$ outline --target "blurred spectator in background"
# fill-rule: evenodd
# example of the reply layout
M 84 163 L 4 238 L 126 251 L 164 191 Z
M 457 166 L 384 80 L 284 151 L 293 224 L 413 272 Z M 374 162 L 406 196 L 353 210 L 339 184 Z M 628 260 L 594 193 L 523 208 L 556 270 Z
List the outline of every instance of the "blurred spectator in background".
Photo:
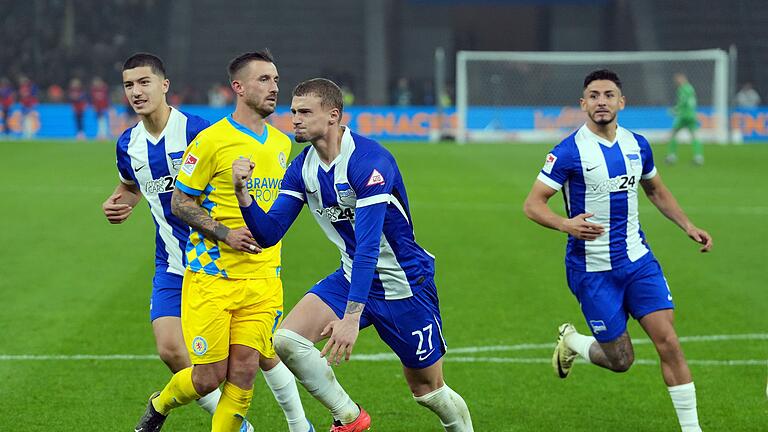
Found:
M 10 80 L 6 77 L 2 77 L 0 80 L 0 133 L 10 134 L 10 130 L 8 123 L 11 113 L 11 109 L 15 102 L 16 98 L 16 93 Z
M 219 83 L 214 83 L 209 89 L 207 94 L 208 102 L 208 106 L 216 108 L 225 107 L 227 104 L 227 96 L 228 90 L 223 85 Z
M 759 106 L 761 102 L 761 98 L 757 91 L 753 87 L 752 82 L 745 82 L 737 93 L 735 97 L 736 105 L 742 108 L 755 108 Z
M 35 109 L 38 103 L 38 91 L 37 87 L 29 78 L 24 75 L 20 75 L 18 79 L 19 86 L 18 90 L 19 98 L 22 108 L 22 117 L 21 121 L 22 127 L 22 136 L 26 139 L 30 139 L 34 137 L 38 124 L 38 114 Z
M 394 104 L 401 107 L 406 107 L 411 105 L 412 101 L 412 94 L 409 83 L 408 78 L 402 77 L 398 79 L 396 88 L 394 94 Z
M 75 123 L 77 139 L 82 140 L 86 137 L 84 129 L 84 116 L 88 103 L 88 99 L 82 84 L 81 80 L 77 78 L 74 78 L 70 80 L 68 91 L 68 99 L 72 107 Z
M 53 103 L 60 103 L 64 101 L 64 91 L 62 87 L 55 83 L 48 87 L 47 92 L 47 101 Z
M 110 99 L 109 86 L 98 76 L 93 78 L 90 89 L 90 95 L 91 103 L 95 112 L 97 120 L 97 139 L 105 139 L 109 137 L 109 132 L 108 113 L 110 106 Z

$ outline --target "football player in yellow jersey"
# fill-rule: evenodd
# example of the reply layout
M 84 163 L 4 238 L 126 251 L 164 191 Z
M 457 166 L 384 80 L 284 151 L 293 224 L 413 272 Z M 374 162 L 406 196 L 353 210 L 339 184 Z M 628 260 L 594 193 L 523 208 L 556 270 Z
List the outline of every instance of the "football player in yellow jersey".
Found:
M 186 250 L 187 265 L 182 286 L 182 328 L 193 366 L 177 372 L 163 390 L 153 395 L 135 431 L 159 431 L 169 411 L 223 386 L 221 399 L 212 420 L 212 431 L 238 431 L 250 406 L 254 376 L 260 368 L 264 370 L 265 379 L 284 382 L 282 395 L 275 385 L 270 385 L 278 401 L 290 399 L 295 409 L 290 410 L 282 403 L 291 432 L 314 431 L 305 417 L 293 376 L 275 354 L 271 338 L 282 317 L 283 295 L 280 277 L 280 243 L 262 250 L 245 227 L 232 184 L 231 166 L 235 159 L 249 156 L 258 166 L 248 186 L 262 208 L 269 209 L 277 196 L 291 146 L 290 138 L 264 121 L 276 108 L 279 74 L 269 51 L 244 53 L 229 64 L 231 87 L 238 97 L 234 113 L 212 125 L 197 136 L 186 150 L 171 201 L 172 212 L 192 228 Z

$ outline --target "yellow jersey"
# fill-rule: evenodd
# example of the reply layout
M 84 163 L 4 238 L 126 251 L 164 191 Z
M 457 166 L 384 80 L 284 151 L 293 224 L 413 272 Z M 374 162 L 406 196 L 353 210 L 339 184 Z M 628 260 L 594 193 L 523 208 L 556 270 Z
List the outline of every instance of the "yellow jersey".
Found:
M 256 164 L 252 178 L 248 183 L 249 193 L 254 196 L 259 206 L 267 212 L 278 196 L 291 148 L 290 138 L 267 123 L 261 135 L 238 123 L 229 115 L 199 133 L 186 150 L 175 186 L 189 195 L 196 197 L 196 201 L 206 210 L 213 219 L 233 230 L 245 226 L 234 191 L 232 176 L 232 162 L 242 156 L 250 159 Z M 234 250 L 225 243 L 207 239 L 198 231 L 192 228 L 186 247 L 187 268 L 195 272 L 203 272 L 209 275 L 235 279 L 279 277 L 281 263 L 281 243 L 265 249 L 259 254 L 251 254 Z

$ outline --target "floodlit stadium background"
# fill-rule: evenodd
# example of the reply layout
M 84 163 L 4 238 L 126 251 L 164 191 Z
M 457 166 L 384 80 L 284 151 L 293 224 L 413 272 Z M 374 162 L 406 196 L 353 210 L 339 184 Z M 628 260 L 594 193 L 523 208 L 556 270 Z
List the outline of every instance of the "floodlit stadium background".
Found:
M 231 111 L 226 79 L 226 62 L 243 51 L 270 47 L 281 73 L 281 108 L 272 123 L 290 133 L 290 90 L 301 80 L 319 75 L 333 79 L 346 88 L 350 125 L 381 140 L 398 159 L 408 189 L 418 241 L 437 257 L 437 279 L 449 348 L 445 366 L 447 381 L 467 399 L 477 431 L 610 430 L 676 430 L 676 420 L 658 370 L 656 353 L 636 323 L 629 324 L 638 361 L 629 373 L 618 375 L 579 363 L 567 381 L 556 380 L 548 363 L 558 323 L 569 320 L 586 332 L 579 308 L 564 282 L 564 235 L 535 226 L 522 215 L 522 202 L 553 141 L 455 144 L 456 54 L 460 51 L 653 51 L 719 49 L 729 54 L 728 139 L 705 146 L 706 166 L 688 166 L 689 146 L 682 147 L 678 166 L 663 166 L 664 134 L 653 142 L 660 173 L 691 218 L 715 237 L 714 250 L 706 256 L 644 198 L 640 204 L 642 226 L 667 275 L 677 306 L 677 327 L 697 385 L 700 420 L 705 430 L 751 431 L 768 429 L 765 394 L 768 332 L 765 327 L 768 194 L 763 187 L 768 151 L 768 106 L 739 107 L 735 95 L 746 81 L 768 98 L 768 10 L 761 1 L 484 0 L 248 1 L 187 1 L 113 0 L 100 2 L 0 0 L 0 77 L 7 77 L 16 91 L 22 74 L 37 88 L 36 103 L 28 110 L 15 99 L 0 135 L 0 174 L 6 196 L 0 209 L 4 230 L 0 284 L 0 430 L 129 430 L 142 413 L 149 393 L 167 381 L 168 371 L 156 357 L 148 315 L 154 229 L 145 204 L 124 225 L 110 226 L 99 208 L 119 180 L 114 165 L 114 136 L 130 125 L 120 85 L 121 61 L 136 51 L 156 52 L 165 60 L 171 82 L 170 102 L 214 119 Z M 371 329 L 362 333 L 350 363 L 336 368 L 341 384 L 372 413 L 375 431 L 436 431 L 436 419 L 413 402 L 396 361 Z M 520 74 L 521 69 L 497 68 L 470 86 L 470 96 L 490 91 L 488 105 L 514 101 L 514 112 L 531 117 L 530 130 L 566 133 L 584 121 L 575 107 L 584 74 Z M 338 266 L 338 255 L 310 219 L 303 214 L 284 242 L 284 280 L 287 306 L 293 305 L 308 287 Z M 628 107 L 645 106 L 660 132 L 672 124 L 667 109 L 674 104 L 673 78 L 643 64 L 625 73 L 650 80 L 653 90 L 628 86 Z M 110 98 L 101 139 L 93 104 L 87 108 L 85 139 L 77 139 L 68 93 L 71 80 L 78 77 L 88 88 L 97 76 L 107 82 Z M 249 417 L 259 430 L 284 430 L 282 415 L 259 376 Z M 209 418 L 196 408 L 174 411 L 166 430 L 207 430 Z M 320 428 L 330 421 L 324 409 L 301 389 L 308 417 Z M 711 84 L 709 77 L 692 83 L 703 96 Z M 701 119 L 711 115 L 704 95 Z

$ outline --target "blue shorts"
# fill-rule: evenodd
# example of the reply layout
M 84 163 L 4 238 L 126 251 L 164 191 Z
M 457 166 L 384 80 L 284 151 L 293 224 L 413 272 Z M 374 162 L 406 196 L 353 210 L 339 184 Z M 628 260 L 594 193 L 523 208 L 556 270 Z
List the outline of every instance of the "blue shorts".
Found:
M 369 298 L 361 317 L 360 329 L 373 325 L 380 337 L 394 352 L 399 358 L 404 366 L 414 369 L 423 369 L 435 363 L 445 354 L 447 347 L 442 334 L 442 324 L 436 287 L 433 280 L 429 278 L 412 297 L 396 300 Z M 343 271 L 339 270 L 317 283 L 309 292 L 315 294 L 329 306 L 341 320 L 346 307 L 350 284 L 344 276 Z
M 181 297 L 183 276 L 165 272 L 156 271 L 153 281 L 153 287 L 150 302 L 150 319 L 153 321 L 158 318 L 168 316 L 181 317 Z
M 628 315 L 638 320 L 649 313 L 665 309 L 673 309 L 674 305 L 669 287 L 658 262 L 650 252 L 633 263 L 614 270 L 598 272 L 588 272 L 566 269 L 569 287 L 580 303 L 583 314 L 597 342 L 610 342 L 616 339 L 626 331 Z

